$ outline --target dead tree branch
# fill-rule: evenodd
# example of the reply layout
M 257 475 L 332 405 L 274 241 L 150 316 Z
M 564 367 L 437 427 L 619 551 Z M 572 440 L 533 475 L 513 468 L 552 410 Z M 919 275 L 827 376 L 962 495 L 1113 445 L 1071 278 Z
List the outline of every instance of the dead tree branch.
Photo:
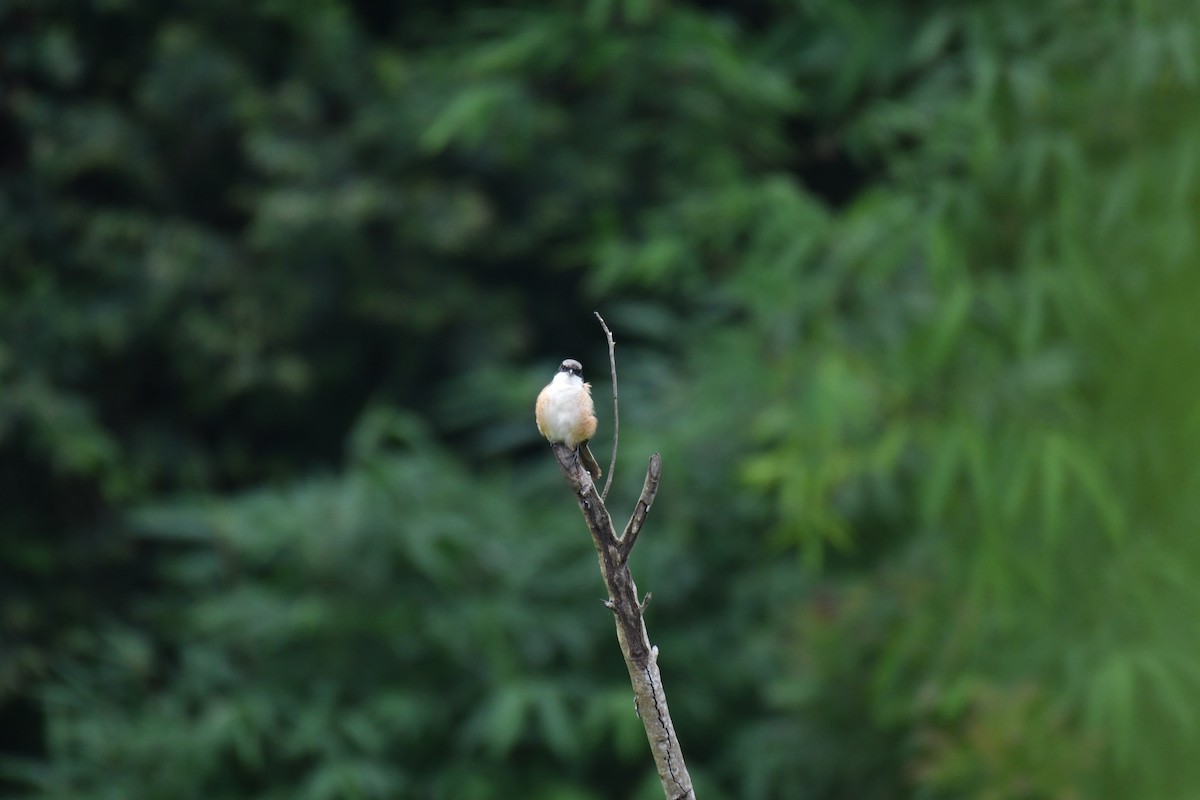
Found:
M 650 458 L 643 489 L 632 515 L 618 543 L 621 557 L 621 563 L 625 563 L 637 539 L 646 516 L 657 494 L 661 470 L 661 456 L 655 452 Z
M 627 666 L 635 697 L 635 706 L 644 725 L 665 795 L 670 800 L 695 800 L 695 795 L 668 709 L 658 664 L 658 648 L 651 645 L 644 622 L 643 611 L 650 597 L 639 603 L 637 589 L 628 567 L 628 558 L 656 494 L 661 473 L 661 458 L 657 452 L 651 456 L 643 491 L 623 536 L 617 539 L 610 515 L 592 478 L 582 466 L 575 451 L 560 443 L 551 445 L 560 468 L 572 489 L 592 536 L 609 599 L 604 604 L 613 611 L 619 644 Z

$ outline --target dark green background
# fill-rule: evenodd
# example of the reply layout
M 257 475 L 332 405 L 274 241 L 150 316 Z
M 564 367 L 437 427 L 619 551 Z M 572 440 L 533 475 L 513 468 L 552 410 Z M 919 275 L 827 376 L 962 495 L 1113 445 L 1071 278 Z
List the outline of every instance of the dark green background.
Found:
M 664 483 L 633 562 L 684 750 L 701 798 L 1165 799 L 1200 796 L 1200 322 L 1200 13 L 1192 0 L 920 2 L 582 0 L 558 4 L 333 0 L 6 0 L 0 21 L 0 793 L 33 798 L 649 798 L 661 795 L 621 662 L 586 529 L 532 419 L 532 400 L 563 357 L 580 358 L 594 383 L 602 423 L 594 451 L 607 467 L 612 424 L 605 342 L 591 312 L 603 312 L 619 343 L 622 446 L 610 503 L 619 522 L 632 507 L 649 452 L 663 452 Z

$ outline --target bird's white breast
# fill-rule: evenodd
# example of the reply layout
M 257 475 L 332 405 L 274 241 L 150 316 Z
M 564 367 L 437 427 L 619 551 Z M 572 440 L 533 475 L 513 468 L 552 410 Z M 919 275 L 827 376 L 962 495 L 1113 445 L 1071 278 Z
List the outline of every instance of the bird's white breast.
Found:
M 571 447 L 576 447 L 582 439 L 581 433 L 586 421 L 593 415 L 591 398 L 580 377 L 559 373 L 543 390 L 539 397 L 537 422 L 542 433 L 550 442 L 562 442 Z

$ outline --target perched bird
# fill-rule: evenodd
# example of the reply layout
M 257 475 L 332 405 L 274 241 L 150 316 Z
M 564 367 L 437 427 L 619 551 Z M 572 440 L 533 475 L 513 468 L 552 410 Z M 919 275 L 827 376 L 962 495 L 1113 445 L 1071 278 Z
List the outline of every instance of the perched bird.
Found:
M 536 401 L 535 414 L 538 430 L 552 443 L 564 443 L 568 448 L 576 449 L 583 465 L 595 481 L 599 478 L 602 472 L 588 446 L 588 442 L 595 434 L 597 425 L 590 385 L 582 380 L 582 365 L 574 359 L 566 359 L 561 364 L 553 379 L 542 389 Z

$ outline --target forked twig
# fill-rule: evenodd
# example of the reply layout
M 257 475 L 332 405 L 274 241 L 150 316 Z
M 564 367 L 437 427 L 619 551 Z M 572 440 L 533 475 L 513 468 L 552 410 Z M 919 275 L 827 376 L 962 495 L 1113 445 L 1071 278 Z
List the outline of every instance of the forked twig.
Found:
M 622 562 L 626 561 L 636 541 L 647 514 L 655 499 L 658 490 L 662 463 L 660 454 L 656 452 L 650 458 L 643 489 L 632 515 L 621 537 L 618 541 L 618 548 Z
M 612 453 L 610 467 L 604 488 L 601 494 L 601 499 L 606 500 L 608 492 L 613 480 L 618 447 L 619 427 L 618 391 L 617 375 L 615 363 L 615 341 L 613 335 L 598 311 L 593 315 L 595 315 L 603 329 L 608 342 L 614 409 L 614 423 Z

